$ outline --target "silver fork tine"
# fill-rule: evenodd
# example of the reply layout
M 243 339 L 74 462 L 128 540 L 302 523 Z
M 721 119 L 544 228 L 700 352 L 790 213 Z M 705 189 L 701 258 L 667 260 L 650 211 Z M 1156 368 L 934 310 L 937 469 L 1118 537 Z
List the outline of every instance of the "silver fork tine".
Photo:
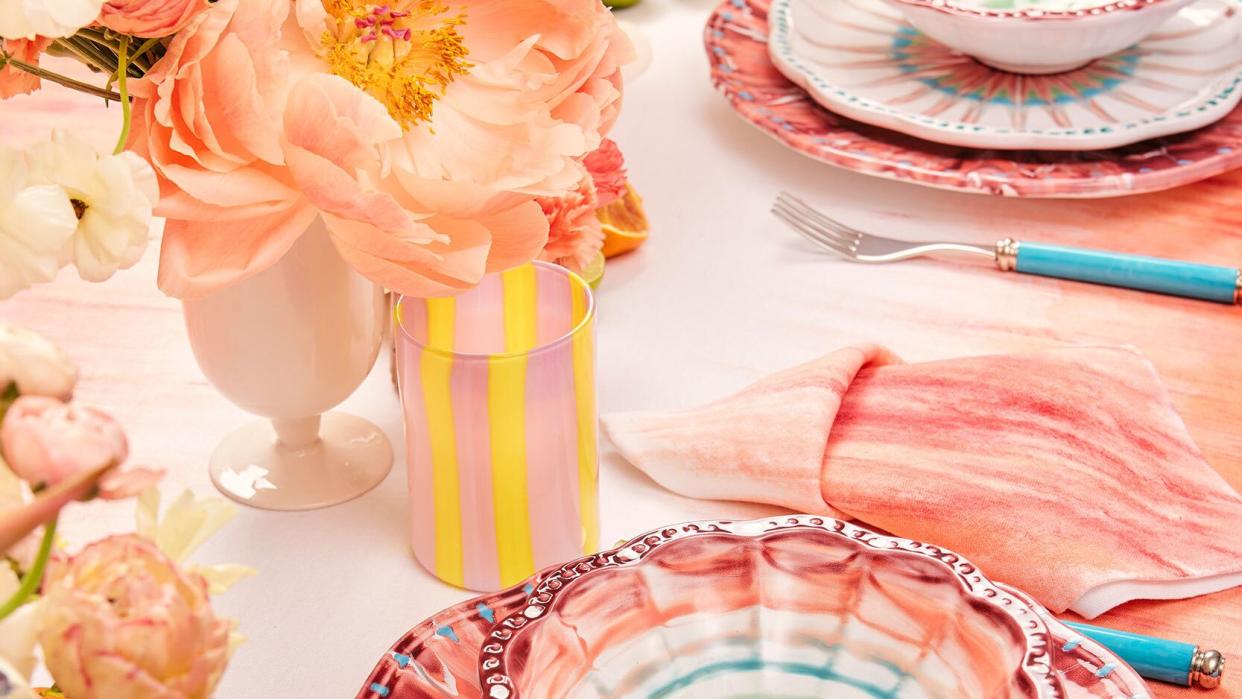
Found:
M 788 209 L 781 209 L 782 217 L 804 236 L 816 244 L 838 254 L 852 257 L 855 252 L 849 241 L 843 240 L 826 233 L 823 229 L 805 219 Z
M 854 236 L 842 235 L 817 223 L 809 214 L 804 207 L 799 207 L 787 200 L 779 198 L 774 205 L 773 211 L 780 209 L 786 212 L 786 219 L 792 217 L 804 223 L 821 238 L 827 239 L 847 247 L 854 247 L 857 241 Z
M 873 264 L 894 262 L 936 253 L 960 253 L 988 257 L 999 265 L 1000 259 L 997 246 L 993 246 L 945 241 L 931 242 L 900 240 L 863 232 L 826 216 L 796 197 L 786 192 L 781 192 L 776 199 L 772 211 L 806 238 L 856 262 Z
M 852 257 L 854 252 L 844 243 L 824 235 L 813 225 L 799 218 L 787 208 L 778 205 L 773 207 L 773 213 L 788 224 L 795 231 L 814 244 L 841 255 Z
M 883 237 L 873 234 L 864 232 L 831 218 L 790 194 L 783 192 L 777 197 L 796 203 L 810 217 L 825 227 L 829 228 L 840 235 L 852 238 L 872 237 L 878 239 Z

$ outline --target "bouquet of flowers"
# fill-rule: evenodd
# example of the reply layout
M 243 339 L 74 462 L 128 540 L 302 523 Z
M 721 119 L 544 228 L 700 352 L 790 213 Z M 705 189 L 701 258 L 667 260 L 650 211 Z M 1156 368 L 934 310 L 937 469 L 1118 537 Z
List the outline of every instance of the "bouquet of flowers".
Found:
M 255 274 L 278 261 L 316 217 L 323 216 L 340 256 L 364 275 L 396 292 L 420 296 L 452 294 L 473 287 L 483 275 L 540 257 L 581 269 L 599 257 L 606 238 L 595 211 L 620 199 L 632 206 L 619 153 L 605 137 L 621 109 L 621 69 L 631 56 L 631 45 L 600 0 L 394 0 L 382 4 L 356 0 L 0 0 L 0 98 L 34 90 L 47 80 L 119 103 L 123 125 L 114 155 L 100 154 L 64 132 L 21 153 L 0 149 L 0 298 L 46 279 L 71 262 L 85 279 L 98 280 L 135 263 L 144 251 L 150 216 L 165 217 L 158 284 L 170 296 L 197 297 Z M 46 55 L 70 57 L 92 69 L 98 79 L 65 75 L 43 66 Z
M 232 506 L 217 500 L 198 501 L 187 491 L 160 518 L 159 495 L 153 486 L 163 473 L 150 469 L 120 469 L 128 450 L 124 432 L 105 412 L 68 402 L 77 371 L 61 350 L 35 333 L 0 325 L 0 523 L 0 699 L 32 699 L 37 695 L 28 682 L 38 663 L 36 647 L 56 685 L 42 695 L 82 699 L 131 699 L 209 697 L 240 639 L 230 621 L 213 614 L 209 598 L 253 571 L 239 566 L 190 566 L 185 561 L 192 551 L 232 516 Z M 96 498 L 117 499 L 138 496 L 137 533 L 112 536 L 93 542 L 72 554 L 56 551 L 56 525 L 60 509 Z

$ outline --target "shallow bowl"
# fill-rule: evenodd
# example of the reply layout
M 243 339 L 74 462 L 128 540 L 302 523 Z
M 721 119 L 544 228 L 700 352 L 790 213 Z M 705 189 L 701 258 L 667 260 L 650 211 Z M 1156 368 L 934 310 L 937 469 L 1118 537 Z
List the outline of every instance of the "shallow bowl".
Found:
M 704 522 L 669 527 L 634 540 L 617 549 L 567 564 L 536 582 L 525 604 L 495 625 L 482 642 L 479 667 L 480 688 L 488 699 L 594 699 L 732 697 L 927 699 L 933 697 L 1049 698 L 1069 696 L 1067 674 L 1052 661 L 1055 638 L 1043 609 L 1023 595 L 991 582 L 961 556 L 937 547 L 883 535 L 838 520 L 799 516 L 746 522 Z M 1134 675 L 1122 673 L 1130 685 L 1128 693 L 1142 688 Z
M 902 11 L 914 27 L 937 41 L 995 68 L 1021 74 L 1053 74 L 1077 69 L 1096 59 L 1126 49 L 1146 37 L 1194 0 L 1006 0 L 1000 3 L 990 0 L 884 0 Z

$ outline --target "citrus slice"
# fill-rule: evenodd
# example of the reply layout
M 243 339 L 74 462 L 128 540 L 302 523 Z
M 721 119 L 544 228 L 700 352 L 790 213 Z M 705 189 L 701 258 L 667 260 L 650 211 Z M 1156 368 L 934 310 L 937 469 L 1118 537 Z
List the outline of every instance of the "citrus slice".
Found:
M 597 252 L 595 258 L 583 268 L 580 275 L 588 284 L 593 289 L 597 289 L 604 275 L 605 263 L 605 255 L 601 252 Z
M 596 213 L 605 234 L 605 240 L 602 250 L 604 257 L 613 257 L 636 249 L 648 238 L 649 224 L 645 215 L 641 198 L 631 185 L 627 183 L 625 193 L 621 198 L 606 206 L 599 209 Z
M 641 0 L 603 0 L 604 5 L 612 9 L 624 9 L 636 5 Z

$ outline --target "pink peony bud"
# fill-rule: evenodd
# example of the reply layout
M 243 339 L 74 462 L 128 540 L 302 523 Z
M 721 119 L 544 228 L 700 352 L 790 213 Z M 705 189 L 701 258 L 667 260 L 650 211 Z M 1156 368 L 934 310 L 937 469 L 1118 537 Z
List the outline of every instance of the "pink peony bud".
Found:
M 121 428 L 110 416 L 96 409 L 63 403 L 58 399 L 40 396 L 21 396 L 10 408 L 0 429 L 0 451 L 14 472 L 32 485 L 54 486 L 82 471 L 94 470 L 109 464 L 119 465 L 128 455 L 127 440 Z

